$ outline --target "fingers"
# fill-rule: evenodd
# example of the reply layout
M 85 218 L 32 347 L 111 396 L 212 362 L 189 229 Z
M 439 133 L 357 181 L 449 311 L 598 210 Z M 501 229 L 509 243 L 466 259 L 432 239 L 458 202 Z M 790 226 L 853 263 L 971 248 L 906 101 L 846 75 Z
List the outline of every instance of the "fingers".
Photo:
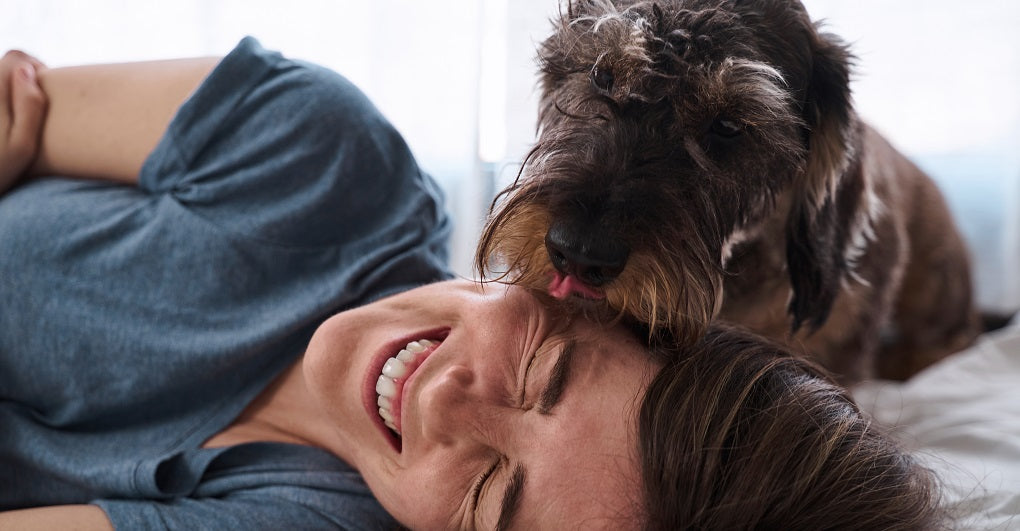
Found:
M 7 52 L 0 61 L 0 138 L 5 134 L 12 121 L 12 111 L 10 98 L 11 78 L 10 74 L 14 66 L 13 61 L 8 59 L 12 52 Z
M 26 166 L 34 157 L 37 149 L 46 107 L 46 98 L 37 81 L 35 66 L 30 63 L 18 66 L 13 73 L 13 78 L 10 85 L 11 89 L 11 101 L 12 115 L 8 144 L 10 156 L 13 160 Z
M 12 77 L 17 69 L 22 66 L 29 66 L 35 73 L 45 69 L 46 67 L 42 62 L 30 55 L 18 50 L 9 50 L 0 59 L 0 126 L 6 126 L 10 124 L 11 86 L 13 81 Z
M 46 68 L 45 64 L 40 61 L 36 58 L 20 50 L 8 50 L 0 60 L 0 63 L 13 63 L 28 62 L 38 70 Z
M 38 71 L 46 68 L 42 63 L 28 55 L 18 51 L 9 51 L 0 58 L 0 195 L 10 188 L 23 174 L 32 163 L 38 150 L 47 106 L 47 99 L 38 81 Z
M 22 66 L 28 66 L 34 69 L 45 68 L 42 63 L 25 53 L 18 50 L 10 50 L 0 57 L 0 132 L 6 133 L 12 123 L 12 89 L 15 82 L 14 75 L 16 70 Z

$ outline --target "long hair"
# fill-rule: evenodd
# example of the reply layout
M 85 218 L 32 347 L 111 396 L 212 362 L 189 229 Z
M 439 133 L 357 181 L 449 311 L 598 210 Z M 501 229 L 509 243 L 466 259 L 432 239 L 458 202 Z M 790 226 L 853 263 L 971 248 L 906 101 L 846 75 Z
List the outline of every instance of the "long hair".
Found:
M 700 343 L 682 352 L 658 352 L 668 360 L 647 391 L 639 413 L 640 453 L 643 483 L 643 503 L 647 529 L 765 529 L 808 530 L 835 529 L 930 530 L 950 527 L 939 506 L 935 478 L 862 413 L 846 390 L 836 384 L 816 365 L 788 354 L 783 348 L 744 331 L 716 325 Z

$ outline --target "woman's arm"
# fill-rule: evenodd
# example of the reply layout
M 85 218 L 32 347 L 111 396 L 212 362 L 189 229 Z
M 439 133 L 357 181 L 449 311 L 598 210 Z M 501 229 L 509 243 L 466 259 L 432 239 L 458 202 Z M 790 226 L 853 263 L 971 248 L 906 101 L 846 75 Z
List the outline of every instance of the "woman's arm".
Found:
M 134 183 L 143 162 L 156 145 L 177 109 L 217 63 L 219 58 L 201 58 L 47 69 L 41 62 L 22 52 L 12 51 L 0 58 L 0 194 L 25 175 L 53 174 L 76 177 L 99 178 Z
M 59 529 L 81 531 L 112 531 L 113 527 L 105 512 L 97 506 L 91 505 L 65 505 L 0 512 L 0 530 L 23 530 L 27 531 Z
M 178 108 L 217 63 L 220 58 L 195 58 L 162 61 L 84 66 L 38 70 L 38 79 L 49 105 L 42 131 L 38 154 L 29 173 L 108 179 L 135 184 L 143 162 L 155 147 Z

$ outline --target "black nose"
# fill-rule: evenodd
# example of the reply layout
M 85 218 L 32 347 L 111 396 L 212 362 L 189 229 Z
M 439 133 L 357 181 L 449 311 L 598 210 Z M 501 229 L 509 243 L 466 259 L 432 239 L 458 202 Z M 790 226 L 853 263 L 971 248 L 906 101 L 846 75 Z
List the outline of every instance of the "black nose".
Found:
M 603 231 L 589 228 L 585 229 L 565 223 L 557 222 L 552 225 L 546 234 L 545 243 L 550 260 L 556 269 L 563 274 L 573 275 L 590 286 L 601 286 L 613 280 L 624 270 L 629 254 L 629 247 L 620 239 L 603 234 Z

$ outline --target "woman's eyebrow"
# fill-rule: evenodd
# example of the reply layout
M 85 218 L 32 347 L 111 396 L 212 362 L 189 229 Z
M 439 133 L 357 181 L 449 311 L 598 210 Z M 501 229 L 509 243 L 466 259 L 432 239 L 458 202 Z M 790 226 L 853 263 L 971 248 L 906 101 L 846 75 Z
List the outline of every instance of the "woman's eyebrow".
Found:
M 577 343 L 576 340 L 570 340 L 561 351 L 551 371 L 550 377 L 544 389 L 541 393 L 537 403 L 537 409 L 540 414 L 548 415 L 553 407 L 559 402 L 566 385 L 569 372 L 570 366 Z

